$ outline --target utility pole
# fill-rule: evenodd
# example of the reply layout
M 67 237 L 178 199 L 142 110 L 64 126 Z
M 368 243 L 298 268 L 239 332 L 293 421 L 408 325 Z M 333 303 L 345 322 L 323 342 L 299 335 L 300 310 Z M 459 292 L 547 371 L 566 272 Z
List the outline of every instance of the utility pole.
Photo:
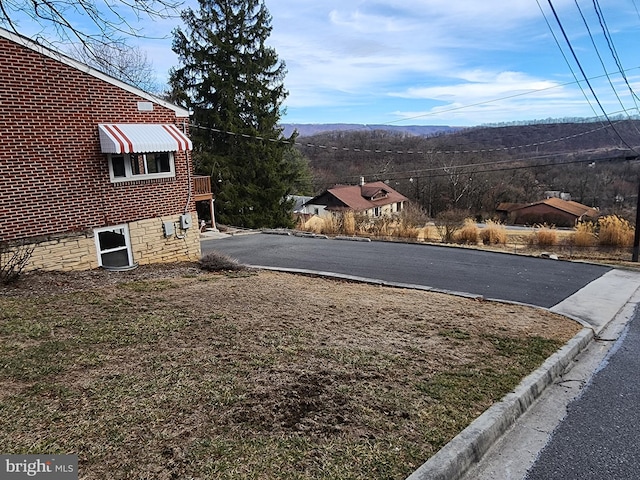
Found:
M 636 212 L 635 232 L 634 239 L 632 259 L 632 262 L 638 262 L 639 258 L 640 244 L 640 177 L 638 177 L 638 192 Z

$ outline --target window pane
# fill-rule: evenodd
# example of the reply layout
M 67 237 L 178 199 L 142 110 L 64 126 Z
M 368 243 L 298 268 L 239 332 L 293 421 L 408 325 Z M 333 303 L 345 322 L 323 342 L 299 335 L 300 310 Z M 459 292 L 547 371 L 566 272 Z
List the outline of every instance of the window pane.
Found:
M 169 172 L 171 171 L 170 162 L 170 154 L 166 152 L 158 154 L 157 153 L 159 167 L 159 171 L 162 172 Z
M 106 253 L 101 254 L 102 266 L 107 267 L 125 267 L 129 266 L 128 258 L 128 254 L 126 249 L 117 251 Z
M 151 174 L 155 173 L 159 173 L 160 170 L 158 169 L 157 162 L 156 157 L 157 159 L 157 154 L 151 153 L 147 153 L 146 156 L 147 165 L 148 173 Z
M 163 153 L 152 153 L 146 154 L 148 173 L 161 173 L 170 172 L 170 168 L 169 153 L 164 151 Z
M 114 177 L 126 177 L 125 167 L 124 156 L 112 156 L 111 158 Z
M 131 166 L 132 174 L 134 175 L 138 175 L 142 173 L 144 173 L 143 155 L 137 154 L 131 154 L 130 157 Z
M 98 235 L 100 245 L 100 249 L 102 251 L 120 247 L 126 247 L 126 239 L 124 233 L 122 229 L 118 229 L 113 231 L 107 231 L 99 232 Z M 125 254 L 126 256 L 126 249 Z

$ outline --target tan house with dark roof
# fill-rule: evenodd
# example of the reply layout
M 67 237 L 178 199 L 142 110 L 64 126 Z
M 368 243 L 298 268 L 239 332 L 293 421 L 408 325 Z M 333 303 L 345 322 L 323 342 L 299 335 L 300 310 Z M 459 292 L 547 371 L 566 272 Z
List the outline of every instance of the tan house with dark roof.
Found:
M 364 214 L 371 217 L 389 216 L 401 212 L 408 198 L 396 191 L 385 183 L 380 181 L 367 183 L 362 179 L 359 185 L 338 185 L 325 191 L 304 204 L 305 213 L 314 214 L 321 216 L 326 213 L 335 213 L 347 211 L 351 211 Z

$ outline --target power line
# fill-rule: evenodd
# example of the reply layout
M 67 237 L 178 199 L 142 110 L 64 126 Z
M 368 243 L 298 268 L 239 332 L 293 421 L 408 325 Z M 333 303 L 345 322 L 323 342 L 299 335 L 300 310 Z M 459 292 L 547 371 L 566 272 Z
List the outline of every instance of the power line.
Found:
M 576 84 L 582 89 L 580 81 L 574 73 L 574 81 L 562 83 L 539 89 L 528 90 L 528 91 L 488 100 L 471 104 L 439 110 L 436 112 L 431 112 L 382 123 L 380 125 L 390 125 L 415 119 L 438 115 L 446 113 L 489 104 L 501 101 L 529 95 Z M 596 80 L 604 77 L 610 74 L 608 71 L 603 75 L 590 77 L 591 80 Z M 590 104 L 591 108 L 594 113 L 594 116 L 599 117 L 596 111 Z M 634 70 L 640 68 L 640 67 L 634 67 L 628 70 Z M 555 39 L 555 34 L 551 31 L 551 32 Z M 561 53 L 564 55 L 561 49 Z
M 590 28 L 581 8 L 580 7 L 577 0 L 574 0 L 574 2 L 582 20 L 597 56 L 604 71 L 607 72 L 606 66 L 602 57 L 598 49 L 597 45 L 593 36 Z M 618 94 L 609 74 L 606 72 L 606 77 L 612 90 L 614 94 L 621 106 L 624 112 L 629 116 L 623 103 Z
M 636 101 L 638 97 L 631 86 L 626 75 L 618 54 L 605 19 L 600 6 L 597 0 L 593 0 L 593 4 L 603 33 L 611 54 L 623 79 L 628 88 L 637 110 L 638 110 L 638 105 Z
M 447 170 L 462 170 L 466 168 L 473 168 L 477 170 L 462 172 L 455 173 L 462 175 L 466 174 L 471 175 L 486 173 L 518 170 L 568 165 L 587 162 L 592 163 L 613 160 L 612 156 L 597 158 L 589 158 L 557 162 L 495 167 L 499 165 L 514 164 L 538 159 L 551 158 L 558 158 L 558 154 L 545 154 L 526 158 L 498 160 L 485 162 L 432 167 L 421 169 L 415 169 L 398 172 L 387 172 L 383 174 L 373 174 L 374 177 L 383 177 L 388 180 L 398 180 L 414 178 L 434 178 L 452 176 L 452 172 L 446 173 L 429 174 L 432 172 L 437 172 Z M 519 146 L 480 150 L 444 151 L 424 151 L 373 150 L 342 147 L 331 147 L 272 139 L 266 139 L 260 136 L 252 136 L 245 134 L 237 134 L 209 127 L 205 127 L 194 124 L 189 125 L 194 128 L 198 128 L 255 140 L 278 142 L 293 145 L 328 149 L 336 151 L 348 151 L 355 152 L 416 155 L 433 154 L 454 154 L 469 153 L 492 152 L 543 145 L 575 138 L 608 128 L 608 125 L 577 134 L 542 142 Z M 636 159 L 638 155 L 632 148 L 627 151 L 621 151 L 619 159 L 629 160 Z M 476 168 L 485 166 L 497 168 L 489 168 L 478 170 Z M 356 179 L 360 177 L 355 175 L 344 178 Z M 592 153 L 599 150 L 589 150 L 582 153 Z M 627 154 L 633 151 L 633 155 Z
M 596 117 L 598 117 L 598 115 L 590 100 L 588 96 L 582 87 L 582 85 L 577 75 L 572 67 L 570 62 L 561 46 L 559 41 L 539 1 L 540 0 L 536 0 L 536 1 L 544 19 L 547 26 L 558 48 L 574 79 L 576 84 L 577 84 L 590 107 Z
M 544 163 L 520 165 L 516 165 L 509 167 L 490 168 L 481 170 L 476 170 L 468 172 L 460 172 L 459 175 L 472 175 L 486 173 L 520 170 L 538 168 L 561 166 L 573 164 L 586 163 L 595 163 L 615 160 L 615 158 L 609 157 L 603 157 L 601 158 L 591 158 L 557 162 L 551 163 Z M 448 177 L 452 175 L 451 173 L 444 173 L 425 175 L 408 175 L 403 172 L 396 172 L 400 174 L 395 176 L 389 175 L 384 175 L 385 180 L 404 180 L 414 178 L 431 178 Z M 433 171 L 443 170 L 447 168 L 456 168 L 454 167 L 434 167 Z M 625 157 L 618 159 L 627 161 L 636 159 L 635 154 L 632 158 Z M 525 158 L 524 159 L 511 160 L 511 163 L 526 162 Z M 354 176 L 347 178 L 357 178 Z M 381 175 L 373 175 L 378 177 Z
M 582 66 L 563 26 L 552 2 L 552 0 L 547 0 L 565 40 L 571 52 L 573 57 L 581 72 L 594 98 L 613 130 L 625 146 L 631 150 L 633 149 L 620 134 L 616 129 L 597 96 L 593 87 Z

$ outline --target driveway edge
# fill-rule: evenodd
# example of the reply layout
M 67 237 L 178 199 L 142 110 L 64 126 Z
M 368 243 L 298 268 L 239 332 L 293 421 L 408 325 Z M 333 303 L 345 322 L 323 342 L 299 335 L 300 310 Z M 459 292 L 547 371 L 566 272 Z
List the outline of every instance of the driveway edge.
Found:
M 524 379 L 513 392 L 509 393 L 499 402 L 494 404 L 420 467 L 409 476 L 406 480 L 455 480 L 460 478 L 474 463 L 478 462 L 500 436 L 504 434 L 554 380 L 564 373 L 577 355 L 594 339 L 594 331 L 590 328 L 584 328 L 559 350 L 545 361 L 542 366 Z

